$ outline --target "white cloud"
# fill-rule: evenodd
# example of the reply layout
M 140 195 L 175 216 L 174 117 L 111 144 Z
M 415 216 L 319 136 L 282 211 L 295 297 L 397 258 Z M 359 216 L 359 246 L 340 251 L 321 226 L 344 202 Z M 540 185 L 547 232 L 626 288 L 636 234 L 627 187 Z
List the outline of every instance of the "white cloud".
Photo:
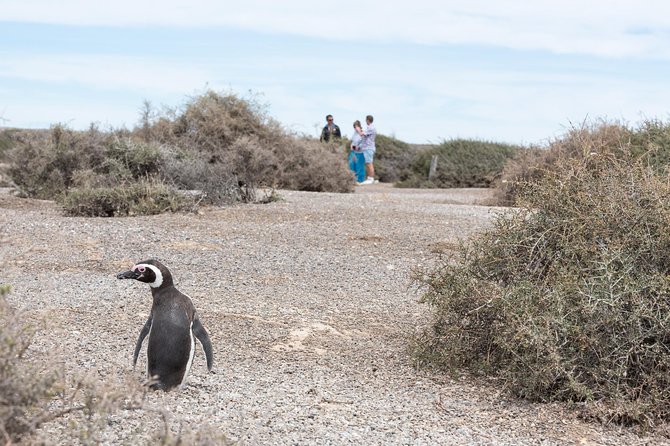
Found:
M 670 59 L 670 4 L 664 0 L 593 0 L 586 2 L 579 0 L 494 1 L 490 0 L 415 0 L 411 2 L 389 2 L 381 0 L 356 1 L 348 0 L 322 5 L 305 0 L 277 2 L 273 1 L 247 0 L 243 2 L 223 2 L 216 0 L 162 0 L 95 2 L 84 0 L 21 0 L 0 0 L 0 20 L 78 25 L 134 26 L 172 26 L 195 27 L 216 26 L 233 27 L 263 32 L 291 34 L 338 40 L 367 40 L 440 44 L 484 44 L 519 49 L 535 49 L 563 53 L 579 53 L 610 57 L 646 57 Z
M 62 54 L 58 55 L 41 55 L 37 56 L 7 55 L 0 62 L 0 76 L 11 78 L 18 78 L 35 81 L 75 83 L 108 90 L 123 89 L 133 89 L 156 93 L 177 93 L 182 94 L 195 88 L 203 88 L 212 77 L 212 73 L 182 64 L 136 57 L 99 55 L 79 55 Z

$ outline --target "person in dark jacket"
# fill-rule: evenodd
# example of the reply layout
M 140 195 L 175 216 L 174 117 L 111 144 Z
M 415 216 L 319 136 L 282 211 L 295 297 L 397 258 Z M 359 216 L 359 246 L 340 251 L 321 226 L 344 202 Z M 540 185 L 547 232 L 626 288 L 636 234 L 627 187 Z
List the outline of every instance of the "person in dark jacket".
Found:
M 326 116 L 327 124 L 323 129 L 321 134 L 320 141 L 323 142 L 328 142 L 337 140 L 341 139 L 341 135 L 340 128 L 334 123 L 333 116 L 329 114 Z

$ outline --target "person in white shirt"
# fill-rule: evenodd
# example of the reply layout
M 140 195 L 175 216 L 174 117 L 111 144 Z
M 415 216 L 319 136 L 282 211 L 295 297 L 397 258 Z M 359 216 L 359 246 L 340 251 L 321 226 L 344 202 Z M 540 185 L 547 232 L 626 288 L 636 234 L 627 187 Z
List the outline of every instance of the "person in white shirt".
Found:
M 364 181 L 358 184 L 372 184 L 379 181 L 374 179 L 375 174 L 373 161 L 376 148 L 375 144 L 376 130 L 375 126 L 373 124 L 374 119 L 372 115 L 366 115 L 366 122 L 367 126 L 365 131 L 362 130 L 360 126 L 355 129 L 361 137 L 360 146 L 364 154 L 367 177 Z

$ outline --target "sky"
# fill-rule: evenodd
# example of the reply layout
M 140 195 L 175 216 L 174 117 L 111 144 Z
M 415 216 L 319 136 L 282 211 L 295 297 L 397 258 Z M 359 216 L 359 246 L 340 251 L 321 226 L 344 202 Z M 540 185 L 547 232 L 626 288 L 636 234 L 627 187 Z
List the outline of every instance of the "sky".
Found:
M 345 134 L 351 134 L 353 121 L 372 113 L 378 132 L 412 143 L 437 143 L 458 137 L 528 145 L 544 144 L 576 126 L 605 119 L 635 125 L 647 119 L 670 119 L 670 4 L 667 0 L 511 1 L 479 0 L 345 1 L 319 2 L 309 1 L 143 0 L 106 2 L 79 0 L 0 0 L 0 127 L 45 128 L 58 123 L 82 130 L 94 123 L 103 128 L 135 127 L 145 100 L 157 108 L 176 108 L 209 89 L 260 101 L 269 115 L 290 131 L 317 137 L 329 113 Z

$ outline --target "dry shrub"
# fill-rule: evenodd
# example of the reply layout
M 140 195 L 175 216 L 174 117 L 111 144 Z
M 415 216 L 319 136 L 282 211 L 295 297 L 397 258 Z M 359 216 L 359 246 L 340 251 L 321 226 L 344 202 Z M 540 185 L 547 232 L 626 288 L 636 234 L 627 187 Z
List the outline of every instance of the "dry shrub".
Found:
M 336 147 L 322 144 L 318 141 L 305 138 L 297 138 L 292 141 L 277 148 L 276 153 L 280 161 L 279 170 L 277 174 L 277 186 L 281 188 L 320 192 L 352 192 L 354 184 L 354 175 L 349 169 L 345 158 L 341 156 L 341 150 Z
M 376 145 L 376 150 L 374 162 L 377 179 L 382 182 L 392 182 L 394 183 L 406 180 L 412 175 L 411 169 L 412 161 L 423 146 L 411 145 L 395 138 L 382 135 L 377 135 L 375 143 Z
M 151 140 L 177 145 L 183 148 L 197 148 L 202 151 L 214 154 L 223 147 L 231 146 L 239 137 L 255 135 L 260 141 L 272 141 L 275 135 L 284 136 L 285 133 L 277 122 L 268 117 L 262 104 L 255 98 L 241 98 L 234 94 L 220 94 L 210 90 L 198 96 L 190 98 L 181 109 L 166 109 L 159 113 L 153 113 L 154 117 L 149 132 Z
M 62 127 L 53 127 L 53 138 L 49 135 L 41 132 L 37 133 L 28 133 L 17 138 L 15 146 L 9 151 L 8 158 L 10 165 L 9 174 L 20 192 L 26 196 L 43 199 L 52 199 L 59 193 L 67 189 L 68 183 L 67 173 L 79 169 L 79 164 L 76 156 L 70 147 L 60 145 L 60 138 Z M 59 168 L 65 166 L 66 172 L 61 172 Z
M 138 142 L 121 132 L 103 132 L 92 126 L 88 131 L 80 132 L 57 125 L 47 132 L 26 132 L 16 137 L 14 146 L 9 152 L 10 174 L 19 191 L 27 196 L 44 199 L 54 199 L 68 192 L 69 188 L 81 186 L 76 182 L 82 179 L 82 172 L 86 172 L 85 179 L 95 186 L 113 186 L 121 182 L 126 183 L 157 174 L 161 161 L 160 148 L 156 145 Z
M 234 172 L 237 179 L 244 184 L 265 186 L 270 187 L 274 186 L 279 182 L 277 175 L 280 163 L 276 151 L 270 150 L 264 145 L 258 137 L 254 136 L 241 136 L 235 140 L 227 150 L 227 158 L 234 168 Z
M 53 370 L 44 370 L 29 364 L 25 358 L 26 352 L 31 343 L 36 328 L 20 322 L 18 315 L 9 305 L 6 300 L 5 295 L 9 293 L 9 287 L 0 284 L 0 436 L 5 444 L 9 444 L 20 439 L 24 435 L 33 431 L 37 428 L 45 416 L 44 405 L 55 392 L 55 385 L 59 377 L 58 373 Z
M 104 415 L 121 406 L 121 401 L 129 401 L 130 388 L 126 387 L 123 392 L 112 392 L 98 382 L 87 378 L 74 378 L 68 382 L 60 369 L 49 360 L 30 361 L 28 351 L 38 327 L 23 321 L 23 314 L 12 309 L 8 303 L 5 296 L 9 293 L 9 286 L 0 285 L 0 436 L 6 445 L 31 437 L 45 423 L 71 416 L 80 420 L 72 426 L 72 433 L 81 440 L 89 438 L 104 419 Z
M 522 192 L 524 186 L 530 182 L 536 182 L 543 176 L 545 172 L 551 170 L 551 166 L 554 166 L 558 158 L 551 152 L 538 147 L 521 148 L 513 158 L 507 162 L 500 177 L 493 184 L 493 194 L 490 203 L 499 206 L 514 206 L 518 197 Z
M 9 164 L 0 162 L 0 187 L 12 187 L 15 185 L 14 184 L 9 173 L 9 168 L 10 168 Z
M 60 125 L 53 126 L 49 131 L 21 132 L 1 135 L 0 142 L 8 153 L 9 174 L 21 195 L 45 199 L 55 199 L 63 204 L 67 215 L 96 216 L 137 215 L 191 209 L 195 202 L 220 205 L 239 201 L 248 202 L 258 200 L 257 190 L 265 188 L 283 188 L 314 191 L 351 192 L 354 184 L 353 176 L 348 170 L 345 158 L 334 152 L 331 147 L 287 133 L 278 123 L 267 116 L 257 101 L 209 91 L 188 101 L 182 108 L 154 112 L 146 102 L 141 125 L 132 132 L 121 130 L 102 132 L 94 126 L 84 132 L 74 131 Z
M 244 194 L 245 190 L 240 184 L 231 165 L 225 162 L 213 163 L 209 161 L 209 157 L 198 152 L 163 146 L 163 163 L 161 174 L 165 182 L 174 188 L 183 191 L 189 191 L 194 194 L 198 194 L 204 197 L 203 202 L 216 205 L 229 204 L 239 201 L 253 201 L 253 197 L 249 197 Z
M 621 123 L 598 120 L 593 122 L 584 122 L 578 127 L 573 127 L 563 136 L 550 143 L 546 148 L 536 147 L 519 151 L 516 157 L 505 165 L 502 175 L 495 185 L 495 201 L 497 205 L 508 206 L 515 205 L 525 183 L 536 181 L 557 167 L 559 161 L 568 158 L 582 158 L 591 154 L 611 153 L 620 156 L 625 153 L 634 157 L 646 156 L 650 165 L 663 169 L 670 164 L 670 153 L 667 149 L 670 143 L 670 124 L 657 120 L 647 120 L 637 128 L 627 126 Z
M 128 184 L 106 187 L 71 189 L 58 200 L 67 216 L 107 217 L 145 215 L 153 215 L 168 212 L 192 212 L 196 210 L 199 195 L 190 195 L 176 190 L 157 180 L 142 180 Z
M 14 144 L 16 139 L 23 131 L 18 129 L 0 129 L 0 187 L 10 187 L 14 186 L 11 176 L 9 172 L 10 166 L 8 159 L 7 154 Z
M 150 126 L 143 126 L 141 133 L 171 147 L 177 147 L 182 151 L 197 155 L 190 155 L 191 159 L 201 158 L 207 163 L 214 165 L 223 164 L 238 183 L 248 188 L 273 187 L 301 190 L 345 192 L 353 190 L 353 175 L 349 174 L 345 157 L 330 147 L 286 132 L 279 123 L 267 116 L 262 105 L 253 98 L 242 99 L 233 94 L 222 94 L 209 91 L 191 99 L 180 109 L 168 109 L 160 113 L 147 113 L 153 117 Z
M 416 357 L 419 364 L 468 369 L 498 377 L 505 387 L 518 396 L 541 401 L 561 400 L 583 403 L 589 413 L 608 421 L 641 423 L 652 427 L 657 421 L 670 421 L 670 230 L 670 182 L 648 161 L 659 156 L 653 147 L 646 157 L 623 151 L 594 150 L 591 143 L 584 145 L 585 157 L 560 159 L 538 182 L 526 184 L 521 192 L 520 209 L 498 217 L 493 227 L 462 248 L 456 262 L 445 261 L 440 268 L 416 277 L 427 288 L 422 300 L 435 310 L 435 323 L 417 339 Z
M 5 152 L 9 150 L 13 145 L 14 138 L 17 136 L 15 135 L 21 131 L 17 129 L 0 129 L 0 162 L 3 159 Z

